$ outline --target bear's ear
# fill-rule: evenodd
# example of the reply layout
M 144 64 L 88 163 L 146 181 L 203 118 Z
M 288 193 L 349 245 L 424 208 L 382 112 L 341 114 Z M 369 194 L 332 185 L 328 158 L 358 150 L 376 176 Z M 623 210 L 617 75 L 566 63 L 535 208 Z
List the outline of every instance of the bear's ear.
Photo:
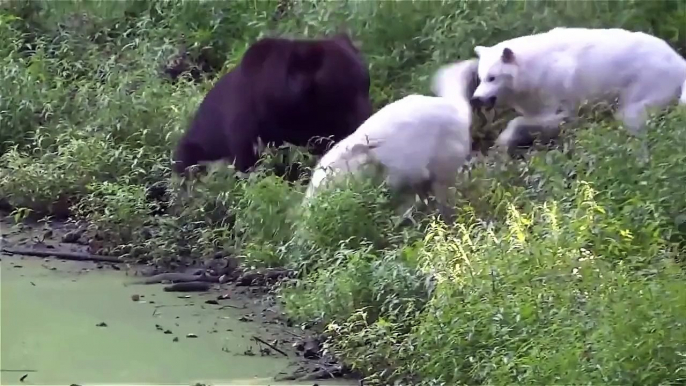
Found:
M 350 47 L 355 51 L 359 52 L 361 48 L 361 42 L 354 40 L 350 31 L 346 26 L 341 26 L 343 27 L 339 27 L 338 32 L 332 36 L 333 39 Z
M 483 46 L 476 46 L 474 49 L 474 51 L 478 58 L 479 57 L 480 57 L 482 53 L 486 50 L 487 47 Z
M 503 50 L 501 57 L 502 62 L 505 63 L 510 64 L 515 62 L 515 55 L 513 51 L 509 48 L 505 47 Z
M 340 31 L 331 36 L 332 39 L 340 42 L 344 42 L 350 44 L 352 44 L 352 40 L 350 34 L 346 31 Z

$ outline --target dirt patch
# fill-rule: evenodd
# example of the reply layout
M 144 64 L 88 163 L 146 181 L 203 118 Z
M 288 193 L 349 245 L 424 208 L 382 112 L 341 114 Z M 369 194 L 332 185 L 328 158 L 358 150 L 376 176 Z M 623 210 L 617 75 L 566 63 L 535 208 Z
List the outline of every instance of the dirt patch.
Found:
M 277 374 L 275 380 L 310 381 L 351 375 L 344 367 L 322 354 L 319 339 L 308 331 L 291 325 L 279 308 L 269 287 L 273 283 L 290 275 L 289 271 L 281 269 L 245 271 L 236 262 L 226 258 L 220 269 L 187 267 L 177 272 L 162 272 L 159 268 L 121 263 L 115 260 L 89 261 L 77 257 L 91 256 L 88 243 L 80 242 L 79 231 L 75 225 L 60 222 L 40 224 L 15 224 L 7 217 L 0 222 L 2 233 L 1 245 L 3 249 L 2 268 L 21 271 L 23 265 L 38 264 L 52 275 L 59 275 L 63 283 L 80 280 L 103 281 L 115 274 L 126 295 L 117 293 L 116 297 L 127 297 L 125 306 L 136 303 L 138 313 L 146 306 L 146 317 L 151 320 L 163 320 L 169 314 L 191 309 L 195 312 L 189 316 L 201 321 L 215 319 L 214 324 L 201 331 L 179 331 L 178 326 L 155 323 L 155 331 L 166 340 L 158 344 L 185 343 L 193 339 L 219 341 L 219 326 L 227 327 L 220 321 L 223 317 L 244 325 L 243 342 L 230 347 L 222 346 L 217 355 L 273 358 L 289 365 Z M 33 276 L 27 285 L 38 286 L 49 279 L 45 276 Z M 94 329 L 106 329 L 111 326 L 106 319 L 87 327 Z M 23 254 L 7 254 L 18 250 L 41 257 L 28 257 Z M 98 299 L 103 302 L 122 303 L 122 299 Z M 3 378 L 10 376 L 7 372 L 3 369 Z M 65 257 L 61 260 L 53 255 Z M 103 297 L 104 291 L 97 296 Z M 12 384 L 14 379 L 7 378 Z

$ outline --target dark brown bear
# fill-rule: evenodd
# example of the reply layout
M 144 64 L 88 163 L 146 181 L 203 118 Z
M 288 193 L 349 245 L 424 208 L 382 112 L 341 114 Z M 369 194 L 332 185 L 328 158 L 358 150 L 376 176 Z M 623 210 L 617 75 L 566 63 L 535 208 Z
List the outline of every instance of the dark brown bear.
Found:
M 271 143 L 278 146 L 286 142 L 299 146 L 309 146 L 313 154 L 322 155 L 332 143 L 312 137 L 328 137 L 337 142 L 355 131 L 373 112 L 369 94 L 370 80 L 367 66 L 361 54 L 348 35 L 341 33 L 327 38 L 309 40 L 280 38 L 264 38 L 253 44 L 246 52 L 238 65 L 218 81 L 201 103 L 189 128 L 180 141 L 174 154 L 174 172 L 181 174 L 188 167 L 202 162 L 222 160 L 233 162 L 238 170 L 245 172 L 255 164 L 260 156 L 255 150 L 259 137 L 264 144 Z

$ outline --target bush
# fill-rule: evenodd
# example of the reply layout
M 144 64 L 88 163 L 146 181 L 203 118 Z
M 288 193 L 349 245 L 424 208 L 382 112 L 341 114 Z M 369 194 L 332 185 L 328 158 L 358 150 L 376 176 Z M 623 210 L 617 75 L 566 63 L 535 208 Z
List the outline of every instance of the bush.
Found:
M 217 164 L 194 183 L 170 175 L 169 155 L 203 96 L 220 75 L 232 68 L 255 38 L 274 32 L 311 37 L 347 26 L 359 42 L 371 69 L 371 94 L 377 108 L 410 93 L 428 93 L 430 74 L 444 62 L 473 57 L 473 46 L 559 26 L 622 27 L 654 33 L 686 53 L 686 7 L 682 1 L 420 1 L 325 2 L 321 1 L 145 2 L 53 2 L 38 0 L 4 2 L 0 7 L 0 90 L 0 195 L 23 214 L 29 209 L 41 215 L 71 215 L 89 222 L 91 232 L 99 234 L 103 247 L 128 259 L 173 265 L 225 251 L 241 257 L 244 263 L 257 266 L 289 266 L 300 271 L 296 284 L 278 289 L 285 309 L 294 321 L 313 324 L 328 336 L 327 349 L 368 376 L 369 383 L 425 385 L 543 383 L 683 384 L 686 344 L 686 297 L 682 255 L 686 238 L 685 157 L 680 149 L 686 147 L 686 110 L 674 107 L 653 116 L 646 140 L 651 158 L 642 159 L 642 142 L 600 115 L 589 115 L 583 124 L 565 133 L 557 148 L 533 150 L 520 159 L 490 157 L 473 164 L 461 175 L 457 193 L 459 221 L 451 229 L 428 213 L 415 213 L 412 225 L 400 225 L 393 194 L 379 181 L 351 179 L 339 188 L 323 192 L 307 210 L 300 205 L 307 177 L 294 184 L 285 182 L 272 167 L 285 163 L 311 167 L 317 159 L 287 149 L 269 153 L 256 173 L 246 176 Z M 489 131 L 474 131 L 473 136 L 486 147 L 499 124 Z M 150 190 L 158 183 L 168 188 L 165 200 L 151 199 Z M 155 214 L 160 204 L 168 208 L 165 214 Z

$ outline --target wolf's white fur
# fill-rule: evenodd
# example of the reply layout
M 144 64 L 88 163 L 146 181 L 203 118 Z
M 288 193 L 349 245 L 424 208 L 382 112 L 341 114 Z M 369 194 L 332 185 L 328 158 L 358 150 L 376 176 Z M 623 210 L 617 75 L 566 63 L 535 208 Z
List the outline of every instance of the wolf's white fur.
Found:
M 617 97 L 619 103 L 616 115 L 630 132 L 636 135 L 642 133 L 647 119 L 647 109 L 665 107 L 680 95 L 679 102 L 686 105 L 686 61 L 664 41 L 648 34 L 618 29 L 554 28 L 548 32 L 516 38 L 501 42 L 491 47 L 476 46 L 475 51 L 479 58 L 478 73 L 481 83 L 474 93 L 472 98 L 484 101 L 497 96 L 496 103 L 513 107 L 521 116 L 512 120 L 498 138 L 496 145 L 509 145 L 519 127 L 526 125 L 536 126 L 549 130 L 556 130 L 561 122 L 568 118 L 575 119 L 576 110 L 581 103 L 613 102 Z M 512 56 L 503 55 L 508 48 Z
M 383 165 L 389 186 L 395 189 L 422 186 L 428 182 L 446 218 L 448 190 L 454 183 L 458 170 L 465 162 L 471 151 L 471 140 L 470 127 L 472 119 L 472 109 L 469 103 L 468 86 L 471 78 L 476 71 L 477 61 L 473 59 L 442 67 L 433 78 L 433 91 L 437 96 L 409 95 L 384 107 L 369 118 L 352 134 L 335 145 L 322 157 L 313 174 L 305 198 L 306 202 L 327 182 L 341 175 L 358 171 L 363 165 L 374 163 Z

